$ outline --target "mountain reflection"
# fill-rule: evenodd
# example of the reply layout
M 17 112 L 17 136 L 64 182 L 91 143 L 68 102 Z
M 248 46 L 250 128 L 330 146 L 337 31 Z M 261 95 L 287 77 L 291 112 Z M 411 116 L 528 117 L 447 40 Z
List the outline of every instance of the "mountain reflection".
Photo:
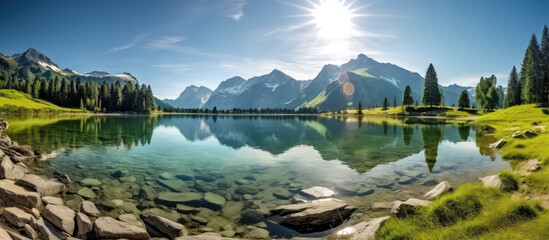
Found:
M 468 141 L 472 130 L 479 152 L 483 155 L 493 156 L 492 152 L 487 146 L 488 141 L 481 134 L 483 129 L 462 124 L 456 125 L 449 125 L 433 119 L 401 119 L 366 117 L 272 116 L 207 116 L 183 115 L 134 116 L 104 116 L 24 117 L 4 116 L 11 124 L 6 134 L 24 144 L 33 145 L 38 151 L 45 152 L 82 147 L 91 144 L 95 145 L 123 147 L 129 149 L 135 146 L 150 144 L 153 140 L 153 133 L 157 127 L 176 127 L 186 141 L 194 142 L 203 141 L 212 137 L 222 145 L 237 149 L 248 147 L 262 150 L 275 155 L 281 154 L 296 146 L 303 145 L 311 146 L 318 151 L 324 160 L 339 160 L 358 172 L 364 172 L 379 164 L 392 162 L 424 151 L 426 165 L 431 171 L 437 160 L 439 144 L 443 141 L 457 142 Z

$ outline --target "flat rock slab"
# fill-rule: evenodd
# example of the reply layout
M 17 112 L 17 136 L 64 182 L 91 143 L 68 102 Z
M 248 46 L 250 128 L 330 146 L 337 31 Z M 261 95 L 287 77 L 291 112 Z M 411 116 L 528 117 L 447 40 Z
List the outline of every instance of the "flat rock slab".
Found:
M 23 227 L 27 224 L 31 222 L 33 220 L 33 216 L 19 208 L 15 207 L 8 207 L 6 208 L 5 208 L 2 216 L 9 222 L 15 226 L 19 227 Z
M 301 190 L 301 192 L 309 196 L 316 198 L 326 198 L 331 197 L 335 195 L 335 192 L 327 188 L 319 186 L 315 186 L 313 187 Z
M 432 200 L 441 195 L 447 192 L 452 191 L 452 188 L 450 184 L 446 181 L 443 181 L 441 182 L 431 190 L 425 194 L 424 194 L 423 198 L 428 200 Z
M 93 230 L 93 226 L 91 221 L 89 217 L 88 216 L 80 212 L 76 214 L 77 235 L 78 236 L 85 236 L 85 235 Z
M 65 239 L 70 236 L 69 234 L 62 231 L 55 226 L 47 220 L 45 218 L 41 218 L 33 221 L 31 225 L 34 229 L 36 229 L 42 238 L 42 239 L 55 240 L 61 240 Z
M 65 190 L 65 185 L 59 182 L 47 180 L 42 177 L 32 174 L 26 174 L 20 179 L 16 181 L 16 184 L 22 186 L 27 187 L 33 189 L 37 192 L 42 196 L 49 196 L 59 194 Z
M 302 233 L 307 233 L 323 231 L 333 228 L 337 226 L 350 217 L 350 215 L 357 209 L 344 202 L 336 199 L 324 199 L 307 203 L 292 204 L 279 206 L 271 210 L 269 214 L 269 219 L 277 223 Z
M 44 218 L 45 218 L 54 225 L 60 229 L 72 235 L 75 229 L 75 211 L 65 206 L 53 205 L 49 204 L 51 205 L 47 205 L 43 213 Z
M 503 147 L 506 143 L 507 141 L 505 139 L 501 139 L 496 142 L 489 145 L 490 148 L 499 148 Z
M 487 176 L 479 178 L 479 179 L 483 184 L 484 186 L 488 187 L 492 187 L 499 188 L 501 185 L 501 181 L 498 175 L 490 175 L 492 176 Z
M 224 197 L 214 193 L 208 192 L 204 195 L 204 200 L 209 203 L 219 206 L 223 206 L 225 204 L 226 200 Z
M 380 227 L 382 222 L 388 219 L 389 215 L 384 217 L 381 217 L 372 219 L 364 222 L 359 223 L 350 227 L 345 228 L 341 230 L 336 233 L 336 238 L 338 239 L 342 238 L 352 240 L 371 240 L 375 239 L 375 235 L 377 231 Z
M 520 173 L 524 175 L 528 175 L 532 172 L 533 172 L 537 171 L 541 169 L 541 165 L 540 165 L 538 160 L 537 159 L 533 159 L 526 162 L 522 165 L 519 171 Z
M 23 208 L 30 209 L 34 208 L 41 209 L 43 205 L 39 194 L 35 192 L 31 192 L 27 190 L 20 186 L 16 185 L 14 181 L 3 179 L 5 180 L 0 180 L 0 199 L 6 207 L 19 207 Z
M 187 190 L 188 189 L 187 184 L 183 181 L 179 179 L 167 179 L 169 180 L 163 179 L 158 179 L 157 182 L 164 187 L 165 187 L 172 191 L 177 192 L 183 192 Z
M 179 203 L 186 203 L 200 201 L 203 199 L 203 195 L 199 193 L 191 192 L 177 193 L 179 192 L 160 192 L 156 200 L 162 203 L 171 204 L 171 205 L 175 205 Z
M 42 199 L 43 203 L 48 204 L 60 205 L 64 205 L 64 200 L 58 197 L 48 196 L 43 196 Z
M 85 199 L 92 199 L 96 197 L 96 195 L 94 191 L 87 187 L 80 188 L 77 192 L 78 195 L 83 197 Z
M 81 203 L 80 210 L 81 212 L 90 216 L 97 217 L 101 215 L 101 214 L 93 202 L 89 201 L 84 201 Z
M 133 239 L 138 240 L 145 239 L 149 239 L 150 237 L 146 230 L 142 228 L 120 221 L 114 219 L 110 217 L 101 217 L 96 220 L 94 224 L 94 228 L 98 237 L 102 239 Z
M 390 213 L 392 214 L 396 214 L 397 217 L 408 216 L 406 215 L 414 214 L 416 209 L 419 207 L 423 207 L 427 206 L 432 202 L 430 201 L 413 198 L 411 198 L 403 202 L 401 201 L 396 201 L 392 204 Z
M 123 214 L 119 216 L 118 217 L 119 220 L 135 226 L 145 229 L 146 227 L 142 220 L 137 215 L 133 214 Z
M 188 232 L 183 225 L 180 224 L 159 216 L 151 216 L 144 219 L 145 223 L 153 227 L 157 230 L 166 235 L 171 239 L 173 239 L 180 236 L 188 235 Z

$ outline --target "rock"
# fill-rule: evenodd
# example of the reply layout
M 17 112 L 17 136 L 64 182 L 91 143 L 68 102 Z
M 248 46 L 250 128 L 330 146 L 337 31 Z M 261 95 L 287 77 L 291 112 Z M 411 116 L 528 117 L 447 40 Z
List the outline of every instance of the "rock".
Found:
M 521 170 L 524 173 L 533 172 L 537 171 L 541 169 L 541 167 L 537 159 L 533 159 L 533 160 L 528 161 L 522 165 Z
M 80 181 L 81 186 L 82 185 L 88 187 L 98 187 L 102 185 L 102 182 L 100 180 L 91 178 L 85 178 Z
M 193 220 L 200 223 L 205 224 L 209 222 L 209 219 L 206 218 L 201 216 L 191 216 L 192 220 Z
M 378 182 L 377 181 L 376 187 L 381 188 L 389 189 L 393 187 L 394 186 L 394 182 L 389 181 L 385 180 L 384 181 Z
M 193 180 L 193 176 L 185 174 L 178 174 L 180 175 L 176 175 L 176 179 L 177 178 L 184 181 L 188 181 Z
M 143 210 L 141 214 L 142 218 L 144 218 L 152 216 L 159 216 L 163 217 L 172 221 L 178 222 L 178 221 L 181 217 L 181 215 L 179 213 L 175 212 L 171 212 L 156 208 L 149 208 L 151 209 L 147 209 Z
M 101 214 L 93 202 L 89 201 L 84 201 L 81 203 L 80 210 L 81 212 L 88 215 L 89 216 L 97 217 L 101 215 Z
M 9 236 L 10 234 L 11 239 L 16 240 L 31 240 L 31 239 L 21 235 L 19 233 L 8 231 Z
M 23 227 L 27 224 L 31 222 L 33 220 L 33 216 L 19 208 L 15 207 L 8 207 L 4 209 L 3 217 L 9 222 L 13 225 L 19 227 Z
M 59 182 L 47 180 L 39 176 L 31 174 L 26 174 L 20 179 L 15 182 L 18 185 L 26 187 L 33 189 L 37 192 L 42 196 L 50 196 L 58 194 L 65 190 L 65 185 Z
M 81 196 L 86 199 L 92 199 L 96 197 L 96 194 L 90 188 L 84 187 L 80 189 L 77 192 L 78 195 Z
M 146 227 L 145 225 L 139 217 L 135 214 L 123 214 L 119 216 L 118 215 L 119 220 L 132 225 L 145 229 Z
M 8 129 L 9 125 L 7 121 L 6 121 L 1 118 L 0 119 L 0 133 L 5 130 Z
M 211 191 L 211 188 L 207 185 L 205 181 L 199 180 L 195 180 L 193 187 L 196 190 L 200 192 L 207 192 Z
M 196 208 L 188 206 L 181 204 L 177 204 L 176 207 L 178 212 L 186 214 L 193 214 L 198 212 L 199 210 Z
M 525 130 L 523 133 L 523 135 L 529 138 L 532 138 L 538 136 L 539 134 L 531 130 Z
M 235 240 L 235 238 L 229 238 L 223 237 L 219 234 L 215 233 L 211 233 L 207 232 L 209 233 L 205 233 L 198 235 L 188 236 L 184 236 L 175 238 L 175 240 Z
M 8 233 L 7 231 L 2 228 L 0 228 L 0 239 L 7 240 L 12 240 L 12 239 Z
M 245 194 L 249 194 L 253 195 L 256 194 L 260 192 L 260 190 L 258 187 L 251 185 L 243 185 L 236 188 L 235 193 L 243 195 Z
M 35 154 L 31 147 L 27 145 L 12 145 L 10 148 L 11 159 L 16 162 L 25 162 L 33 160 L 35 156 Z
M 397 217 L 401 217 L 413 214 L 415 213 L 416 208 L 428 206 L 431 202 L 431 201 L 417 199 L 415 198 L 411 198 L 403 202 L 401 201 L 396 201 L 392 203 L 390 214 L 396 214 Z
M 513 138 L 522 138 L 523 136 L 521 131 L 517 131 L 510 136 Z
M 264 229 L 258 228 L 256 228 L 252 230 L 243 237 L 246 239 L 271 239 L 268 231 Z
M 188 235 L 188 232 L 184 226 L 180 224 L 167 219 L 162 217 L 155 216 L 151 216 L 144 219 L 145 223 L 146 223 L 153 227 L 157 230 L 166 235 L 172 239 L 173 239 L 180 236 L 184 236 Z
M 531 125 L 536 126 L 539 124 L 535 121 L 534 120 L 531 124 Z
M 202 194 L 193 192 L 186 192 L 182 193 L 172 192 L 160 192 L 156 200 L 158 201 L 158 202 L 174 206 L 179 203 L 185 203 L 201 201 L 203 198 Z
M 114 178 L 119 178 L 129 176 L 129 171 L 127 170 L 118 170 L 111 173 L 111 176 Z
M 288 185 L 290 191 L 293 192 L 297 192 L 301 190 L 303 186 L 302 184 L 296 183 L 290 183 L 289 186 Z
M 172 191 L 177 192 L 183 192 L 187 190 L 188 188 L 185 182 L 181 180 L 177 179 L 166 180 L 162 179 L 158 179 L 157 181 L 160 185 L 169 189 Z
M 221 211 L 221 215 L 226 218 L 231 219 L 237 217 L 239 217 L 241 212 L 244 207 L 244 203 L 242 202 L 234 202 L 230 201 L 232 202 L 227 202 L 223 207 Z
M 391 209 L 392 203 L 390 202 L 377 202 L 373 203 L 371 207 L 373 207 L 371 208 L 375 210 L 384 209 Z
M 80 213 L 76 213 L 77 237 L 78 236 L 83 237 L 93 230 L 93 226 L 91 221 L 88 216 L 84 214 L 79 212 Z
M 253 200 L 253 196 L 249 194 L 245 194 L 242 196 L 244 200 L 251 201 Z
M 67 233 L 72 234 L 74 233 L 75 225 L 75 214 L 74 210 L 64 206 L 54 205 L 47 205 L 43 213 L 44 218 L 45 218 L 54 225 Z
M 250 181 L 245 179 L 239 179 L 235 181 L 236 184 L 241 185 L 246 185 L 250 184 Z
M 139 193 L 139 197 L 148 200 L 153 200 L 155 199 L 157 195 L 155 190 L 153 187 L 149 186 L 142 186 L 140 189 Z
M 316 198 L 325 198 L 330 197 L 335 195 L 335 192 L 327 188 L 319 186 L 315 186 L 310 188 L 301 190 L 301 192 L 309 196 Z
M 277 188 L 276 191 L 273 192 L 273 196 L 274 196 L 279 199 L 286 200 L 290 199 L 292 196 L 292 194 L 287 190 L 283 188 Z
M 38 237 L 38 233 L 28 224 L 27 223 L 24 227 L 25 234 L 31 239 L 37 239 Z
M 16 180 L 21 179 L 24 175 L 28 173 L 29 171 L 25 164 L 22 162 L 18 162 L 20 163 L 15 164 L 12 170 L 12 171 L 8 177 L 8 179 Z
M 204 196 L 204 200 L 207 202 L 221 207 L 222 206 L 224 205 L 226 201 L 224 197 L 216 194 L 215 193 L 207 192 Z
M 341 230 L 336 233 L 336 238 L 338 239 L 343 238 L 341 239 L 358 240 L 371 240 L 375 239 L 375 235 L 377 231 L 380 227 L 382 222 L 388 219 L 389 215 L 384 217 L 375 218 L 364 222 L 359 223 L 350 227 L 345 228 Z
M 335 199 L 322 199 L 324 200 L 315 201 L 308 203 L 304 203 L 285 205 L 279 206 L 271 210 L 269 214 L 271 220 L 277 223 L 302 233 L 318 232 L 333 228 L 337 226 L 349 218 L 356 208 L 350 206 L 345 202 Z
M 110 217 L 100 217 L 95 221 L 94 226 L 95 231 L 97 236 L 102 239 L 118 239 L 122 238 L 129 239 L 134 239 L 138 240 L 143 239 L 149 239 L 150 237 L 146 230 L 142 228 L 120 221 L 114 219 Z
M 416 179 L 411 177 L 405 176 L 401 177 L 400 177 L 398 181 L 398 184 L 403 185 L 407 185 L 412 183 L 418 179 Z
M 42 199 L 43 203 L 48 204 L 60 205 L 64 205 L 64 200 L 58 197 L 48 196 L 43 196 Z
M 70 178 L 67 174 L 56 171 L 53 172 L 55 173 L 53 173 L 56 179 L 57 179 L 63 183 L 66 184 L 68 184 L 72 183 L 72 182 Z
M 433 186 L 438 184 L 438 181 L 434 180 L 430 179 L 432 180 L 429 180 L 421 184 L 421 186 Z
M 200 180 L 207 182 L 212 182 L 216 180 L 217 179 L 213 176 L 207 175 L 199 175 L 195 176 L 195 179 Z
M 487 176 L 479 178 L 479 179 L 483 184 L 484 186 L 488 187 L 492 187 L 499 188 L 501 185 L 501 181 L 498 175 L 490 175 L 492 176 Z
M 376 191 L 375 190 L 371 188 L 363 188 L 359 189 L 356 193 L 356 195 L 360 196 L 364 196 L 372 194 Z
M 500 139 L 500 140 L 496 142 L 489 145 L 490 148 L 500 148 L 504 146 L 506 142 L 506 140 L 504 139 Z
M 244 224 L 255 224 L 259 222 L 261 222 L 265 220 L 263 213 L 253 209 L 247 209 L 241 212 L 241 217 L 240 222 Z
M 237 233 L 233 230 L 223 230 L 225 231 L 221 231 L 220 233 L 222 237 L 226 237 L 230 238 L 234 236 Z
M 13 169 L 14 165 L 13 163 L 8 156 L 4 156 L 1 158 L 0 167 L 0 179 L 4 179 L 9 178 L 9 176 Z
M 136 182 L 137 180 L 137 178 L 133 176 L 127 176 L 123 177 L 120 177 L 119 180 L 123 182 Z
M 62 231 L 55 226 L 44 218 L 40 218 L 40 219 L 32 221 L 32 222 L 31 226 L 38 231 L 38 232 L 42 239 L 53 240 L 61 240 L 71 236 L 69 234 Z
M 452 191 L 452 188 L 450 184 L 446 181 L 442 181 L 435 187 L 431 190 L 425 194 L 424 194 L 423 198 L 428 200 L 432 200 L 441 195 L 447 192 Z
M 174 177 L 171 173 L 163 172 L 165 173 L 161 173 L 159 177 L 160 178 L 166 180 L 174 179 Z
M 19 207 L 29 209 L 36 208 L 41 209 L 43 205 L 39 194 L 35 192 L 28 191 L 21 186 L 15 185 L 13 181 L 4 179 L 5 180 L 0 180 L 0 199 L 6 207 Z

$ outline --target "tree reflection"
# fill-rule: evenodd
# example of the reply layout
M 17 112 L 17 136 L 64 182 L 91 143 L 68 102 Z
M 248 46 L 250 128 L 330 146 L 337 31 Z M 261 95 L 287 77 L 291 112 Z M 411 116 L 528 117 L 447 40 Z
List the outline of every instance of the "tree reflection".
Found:
M 413 127 L 409 126 L 403 126 L 402 129 L 402 131 L 404 142 L 406 145 L 410 145 L 411 139 L 412 139 L 413 131 Z
M 438 125 L 427 125 L 422 128 L 422 136 L 424 144 L 426 162 L 430 172 L 432 170 L 435 164 L 438 153 L 438 147 L 443 138 L 443 134 L 442 127 Z
M 460 124 L 458 127 L 458 130 L 461 140 L 466 141 L 468 139 L 470 132 L 470 126 L 464 124 Z

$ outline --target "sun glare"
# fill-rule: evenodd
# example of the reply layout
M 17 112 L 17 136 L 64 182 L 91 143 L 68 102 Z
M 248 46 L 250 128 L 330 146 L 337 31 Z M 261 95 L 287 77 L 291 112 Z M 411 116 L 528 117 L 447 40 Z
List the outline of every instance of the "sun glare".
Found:
M 317 3 L 313 3 L 313 9 L 311 9 L 311 15 L 313 18 L 313 22 L 316 26 L 317 32 L 320 37 L 334 39 L 352 37 L 354 29 L 352 19 L 354 16 L 353 10 L 350 8 L 350 4 L 347 6 L 344 0 L 321 0 Z

